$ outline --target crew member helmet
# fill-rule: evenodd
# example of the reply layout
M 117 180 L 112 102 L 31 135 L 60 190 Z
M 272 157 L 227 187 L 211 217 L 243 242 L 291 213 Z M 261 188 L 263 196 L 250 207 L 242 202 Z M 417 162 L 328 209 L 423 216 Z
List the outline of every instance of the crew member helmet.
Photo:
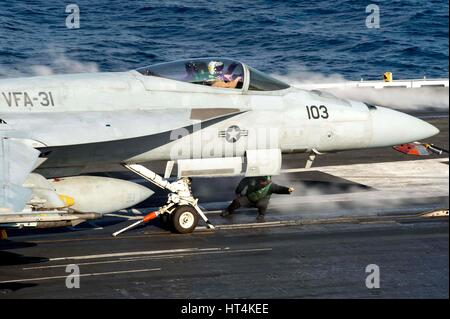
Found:
M 224 63 L 219 61 L 211 61 L 208 65 L 208 70 L 211 75 L 215 75 L 222 74 L 224 66 Z

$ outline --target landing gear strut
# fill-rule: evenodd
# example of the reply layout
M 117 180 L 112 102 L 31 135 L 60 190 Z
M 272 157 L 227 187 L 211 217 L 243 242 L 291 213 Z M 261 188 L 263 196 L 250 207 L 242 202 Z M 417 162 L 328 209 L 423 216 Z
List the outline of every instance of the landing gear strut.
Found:
M 324 153 L 321 153 L 315 149 L 312 149 L 309 153 L 308 159 L 305 166 L 305 169 L 309 169 L 311 168 L 314 161 L 316 157 L 316 155 L 321 155 Z
M 194 231 L 198 223 L 199 217 L 202 218 L 210 229 L 215 229 L 198 205 L 198 199 L 195 199 L 192 195 L 189 178 L 182 178 L 172 183 L 164 179 L 152 171 L 141 165 L 135 164 L 124 164 L 124 167 L 137 174 L 161 188 L 171 192 L 168 196 L 168 200 L 166 204 L 155 211 L 148 214 L 141 220 L 117 232 L 113 233 L 113 236 L 117 236 L 123 232 L 160 216 L 162 222 L 166 224 L 171 220 L 175 230 L 180 233 L 190 233 Z

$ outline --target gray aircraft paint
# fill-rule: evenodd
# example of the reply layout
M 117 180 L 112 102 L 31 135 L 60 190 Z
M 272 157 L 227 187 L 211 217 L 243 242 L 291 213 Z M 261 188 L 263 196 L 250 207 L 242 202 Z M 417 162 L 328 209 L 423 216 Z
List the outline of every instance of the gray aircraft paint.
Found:
M 97 162 L 120 163 L 125 161 L 144 162 L 155 160 L 176 160 L 170 152 L 173 147 L 185 142 L 186 137 L 176 141 L 170 141 L 170 131 L 201 123 L 191 117 L 193 110 L 239 110 L 243 112 L 207 120 L 202 123 L 202 129 L 213 128 L 222 133 L 233 125 L 251 133 L 235 143 L 227 143 L 218 137 L 212 142 L 221 143 L 234 150 L 227 156 L 243 156 L 246 148 L 264 148 L 268 146 L 250 145 L 251 139 L 258 135 L 258 130 L 273 129 L 277 134 L 277 145 L 283 153 L 316 150 L 322 152 L 388 146 L 422 139 L 438 133 L 437 129 L 425 122 L 408 115 L 381 107 L 370 108 L 363 103 L 340 99 L 330 95 L 293 88 L 276 91 L 248 91 L 249 72 L 245 65 L 246 83 L 243 89 L 229 89 L 217 88 L 150 76 L 145 76 L 135 71 L 124 72 L 65 75 L 0 80 L 0 117 L 5 124 L 0 124 L 1 136 L 30 140 L 49 158 L 40 168 L 64 168 L 87 165 Z M 204 140 L 200 139 L 199 150 L 193 150 L 192 154 L 201 154 Z M 19 101 L 11 101 L 14 92 Z M 31 107 L 28 100 L 36 99 Z M 45 98 L 53 100 L 48 106 Z

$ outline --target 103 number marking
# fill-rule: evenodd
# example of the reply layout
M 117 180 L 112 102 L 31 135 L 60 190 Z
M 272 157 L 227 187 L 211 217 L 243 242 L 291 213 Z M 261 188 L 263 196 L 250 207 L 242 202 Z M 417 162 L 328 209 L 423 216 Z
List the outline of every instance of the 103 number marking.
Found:
M 310 105 L 312 106 L 306 106 L 308 117 L 308 119 L 318 119 L 320 118 L 325 119 L 329 118 L 329 115 L 327 107 L 323 105 L 318 106 L 314 105 Z

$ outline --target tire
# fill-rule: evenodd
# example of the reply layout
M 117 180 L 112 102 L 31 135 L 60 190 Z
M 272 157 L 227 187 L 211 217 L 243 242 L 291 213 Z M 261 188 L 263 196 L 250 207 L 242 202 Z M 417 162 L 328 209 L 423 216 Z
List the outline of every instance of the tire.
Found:
M 173 226 L 177 232 L 183 234 L 192 233 L 195 229 L 198 223 L 199 217 L 197 211 L 191 206 L 185 205 L 177 208 L 173 214 Z

